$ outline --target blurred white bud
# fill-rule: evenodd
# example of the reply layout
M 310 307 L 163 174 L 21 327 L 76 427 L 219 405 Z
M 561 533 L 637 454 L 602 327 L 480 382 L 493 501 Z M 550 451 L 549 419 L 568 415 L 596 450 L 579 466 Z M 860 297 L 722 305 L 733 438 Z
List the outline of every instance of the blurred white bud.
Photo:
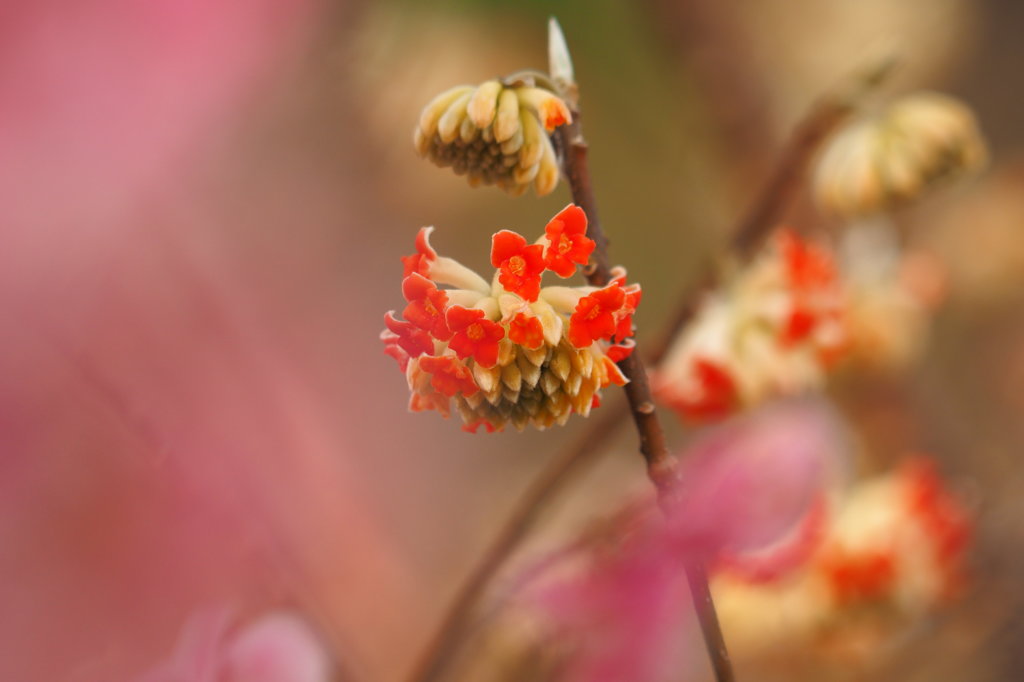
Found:
M 819 204 L 827 210 L 841 216 L 853 216 L 880 213 L 917 199 L 934 187 L 976 171 L 983 166 L 987 158 L 986 148 L 972 111 L 960 101 L 939 93 L 921 92 L 901 97 L 873 117 L 853 123 L 834 138 L 820 159 L 816 170 L 815 191 Z

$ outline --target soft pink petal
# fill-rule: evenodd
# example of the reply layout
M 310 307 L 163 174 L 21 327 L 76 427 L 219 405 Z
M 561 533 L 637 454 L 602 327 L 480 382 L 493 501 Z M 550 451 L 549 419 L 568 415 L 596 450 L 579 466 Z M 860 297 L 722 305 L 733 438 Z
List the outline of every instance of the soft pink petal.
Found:
M 232 640 L 225 653 L 225 666 L 228 673 L 228 682 L 327 682 L 330 678 L 330 662 L 323 645 L 306 623 L 294 615 L 285 613 L 276 613 L 264 617 L 246 628 Z
M 778 403 L 732 420 L 711 430 L 694 444 L 684 458 L 681 493 L 670 514 L 672 533 L 681 550 L 706 556 L 725 550 L 732 552 L 753 551 L 771 544 L 792 530 L 805 516 L 841 467 L 842 437 L 835 418 L 822 403 L 805 400 Z

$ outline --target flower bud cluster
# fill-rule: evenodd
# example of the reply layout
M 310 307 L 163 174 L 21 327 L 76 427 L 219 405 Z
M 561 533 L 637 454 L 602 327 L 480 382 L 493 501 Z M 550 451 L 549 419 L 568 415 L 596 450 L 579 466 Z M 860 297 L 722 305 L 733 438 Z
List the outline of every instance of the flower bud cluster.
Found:
M 530 79 L 520 79 L 508 83 L 495 79 L 476 86 L 457 86 L 435 97 L 424 109 L 414 133 L 414 145 L 419 154 L 441 167 L 451 167 L 458 175 L 466 174 L 471 186 L 496 185 L 516 196 L 522 194 L 532 185 L 538 197 L 551 193 L 558 183 L 559 167 L 549 134 L 560 125 L 571 122 L 570 110 L 562 99 L 548 90 L 535 86 Z
M 508 423 L 521 430 L 529 424 L 541 429 L 566 422 L 572 412 L 586 416 L 599 401 L 600 390 L 610 383 L 623 384 L 627 381 L 615 363 L 632 352 L 632 316 L 642 295 L 639 285 L 626 285 L 625 271 L 619 268 L 607 287 L 542 286 L 542 276 L 548 270 L 565 279 L 587 262 L 596 244 L 586 236 L 587 219 L 581 208 L 571 204 L 548 223 L 544 235 L 531 245 L 518 233 L 502 229 L 492 237 L 491 264 L 497 269 L 490 281 L 453 259 L 440 256 L 428 242 L 432 228 L 422 228 L 416 241 L 416 253 L 405 258 L 402 290 L 407 303 L 400 320 L 391 311 L 384 317 L 387 328 L 382 335 L 386 352 L 399 362 L 411 390 L 410 410 L 435 410 L 449 417 L 453 403 L 468 429 L 502 430 Z
M 855 123 L 837 135 L 822 157 L 816 172 L 816 194 L 821 205 L 839 215 L 852 216 L 882 212 L 916 199 L 933 187 L 977 170 L 984 164 L 987 157 L 985 145 L 972 112 L 966 105 L 950 97 L 936 93 L 924 92 L 903 97 L 872 118 Z
M 846 345 L 843 293 L 831 254 L 824 248 L 802 241 L 794 232 L 780 230 L 769 248 L 722 290 L 707 296 L 693 323 L 677 339 L 652 377 L 652 388 L 656 397 L 688 419 L 705 420 L 721 418 L 744 406 L 759 403 L 768 398 L 801 393 L 822 383 L 826 368 L 844 353 Z
M 972 521 L 964 505 L 943 483 L 930 460 L 918 456 L 893 472 L 860 483 L 832 510 L 813 516 L 799 535 L 801 561 L 782 572 L 762 569 L 778 560 L 776 556 L 764 555 L 718 566 L 712 585 L 719 614 L 737 652 L 752 654 L 771 651 L 786 643 L 801 648 L 818 636 L 828 636 L 830 648 L 843 648 L 843 638 L 862 653 L 865 642 L 883 643 L 897 628 L 907 625 L 958 594 L 965 583 L 965 557 L 972 531 Z

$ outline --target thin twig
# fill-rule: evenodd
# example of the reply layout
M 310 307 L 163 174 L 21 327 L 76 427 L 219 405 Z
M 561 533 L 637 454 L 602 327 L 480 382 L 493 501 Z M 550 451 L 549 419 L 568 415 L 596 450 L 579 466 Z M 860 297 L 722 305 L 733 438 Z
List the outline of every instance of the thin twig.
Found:
M 640 436 L 640 450 L 646 461 L 649 475 L 661 495 L 666 493 L 675 483 L 675 460 L 669 455 L 663 431 L 655 410 L 642 359 L 638 351 L 619 362 L 619 367 L 628 380 L 625 391 L 633 418 Z M 558 133 L 564 156 L 564 167 L 575 203 L 582 208 L 587 217 L 587 234 L 597 245 L 592 255 L 592 263 L 583 272 L 590 285 L 604 287 L 612 278 L 607 251 L 608 241 L 601 226 L 587 161 L 588 147 L 581 133 L 579 112 L 574 112 L 575 119 L 572 123 L 559 129 Z
M 854 104 L 848 96 L 832 95 L 820 99 L 797 127 L 785 148 L 775 170 L 753 206 L 746 214 L 732 237 L 732 253 L 742 261 L 754 255 L 798 194 L 814 157 L 824 141 L 854 112 Z
M 648 474 L 658 493 L 659 499 L 663 504 L 673 492 L 678 478 L 676 460 L 670 455 L 649 387 L 645 367 L 637 347 L 632 354 L 618 363 L 628 382 L 625 389 L 631 413 L 640 438 L 640 451 L 647 463 Z M 605 286 L 611 278 L 606 246 L 607 242 L 599 219 L 587 161 L 587 146 L 581 130 L 579 112 L 574 112 L 574 121 L 559 130 L 565 170 L 571 189 L 574 202 L 582 208 L 588 217 L 587 235 L 596 242 L 594 266 L 585 272 L 588 282 L 595 286 Z M 704 572 L 700 566 L 687 565 L 685 571 L 694 601 L 695 609 L 717 682 L 731 682 L 735 679 Z

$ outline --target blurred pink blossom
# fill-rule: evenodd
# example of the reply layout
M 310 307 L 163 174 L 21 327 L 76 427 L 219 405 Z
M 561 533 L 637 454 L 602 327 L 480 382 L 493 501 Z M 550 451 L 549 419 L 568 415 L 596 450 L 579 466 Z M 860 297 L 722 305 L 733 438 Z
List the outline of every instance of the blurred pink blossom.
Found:
M 227 116 L 282 57 L 285 49 L 294 42 L 312 6 L 311 0 L 148 0 L 83 0 L 71 3 L 54 0 L 17 0 L 5 3 L 0 14 L 0 145 L 5 162 L 0 170 L 0 190 L 5 208 L 5 222 L 39 227 L 39 209 L 51 217 L 73 220 L 111 213 L 140 198 L 141 191 L 157 182 L 170 180 L 199 137 L 209 136 L 225 123 Z
M 839 465 L 840 433 L 830 413 L 820 404 L 800 401 L 777 404 L 728 422 L 706 434 L 691 447 L 682 467 L 682 484 L 675 498 L 664 507 L 664 514 L 646 513 L 628 523 L 623 536 L 611 546 L 601 543 L 573 569 L 569 577 L 557 576 L 537 588 L 531 600 L 559 632 L 577 641 L 570 655 L 566 679 L 572 682 L 642 682 L 662 679 L 665 671 L 679 668 L 683 637 L 692 605 L 688 598 L 684 568 L 687 563 L 713 561 L 719 553 L 757 550 L 788 534 L 807 515 Z
M 803 520 L 826 488 L 842 472 L 842 438 L 837 419 L 823 404 L 809 400 L 797 400 L 774 404 L 708 431 L 686 453 L 682 466 L 681 492 L 669 514 L 669 536 L 684 551 L 706 562 L 721 552 L 740 553 L 762 549 L 789 533 Z
M 7 321 L 0 343 L 0 589 L 5 616 L 0 621 L 0 680 L 122 680 L 157 658 L 184 617 L 202 604 L 224 601 L 258 611 L 287 604 L 304 612 L 333 650 L 352 650 L 390 671 L 374 640 L 383 629 L 392 637 L 407 636 L 417 604 L 405 564 L 380 519 L 378 504 L 353 466 L 359 437 L 344 419 L 355 360 L 337 351 L 346 324 L 328 281 L 325 243 L 358 218 L 335 188 L 331 232 L 318 231 L 319 206 L 301 191 L 310 185 L 307 167 L 259 168 L 276 192 L 246 197 L 247 216 L 227 192 L 239 190 L 244 121 L 268 100 L 304 44 L 313 0 L 84 0 L 5 3 L 0 10 L 0 195 L 5 210 L 0 258 L 0 305 Z M 253 248 L 252 234 L 273 235 L 274 249 Z M 402 604 L 401 622 L 390 619 Z

